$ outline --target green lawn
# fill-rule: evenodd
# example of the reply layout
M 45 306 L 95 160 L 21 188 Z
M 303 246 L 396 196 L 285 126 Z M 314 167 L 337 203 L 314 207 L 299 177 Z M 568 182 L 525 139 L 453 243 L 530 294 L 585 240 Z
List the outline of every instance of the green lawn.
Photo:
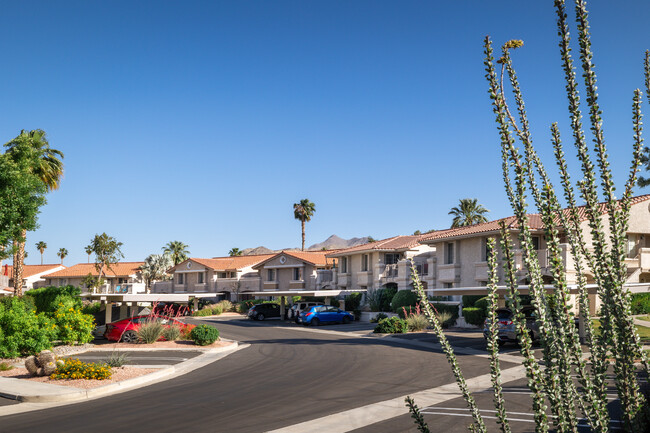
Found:
M 643 316 L 635 317 L 638 319 L 643 321 L 647 321 L 650 322 L 650 315 L 645 315 L 647 316 Z
M 639 325 L 635 325 L 639 336 L 643 343 L 650 343 L 650 327 L 641 326 Z M 596 335 L 598 335 L 600 330 L 600 320 L 592 320 L 593 325 Z

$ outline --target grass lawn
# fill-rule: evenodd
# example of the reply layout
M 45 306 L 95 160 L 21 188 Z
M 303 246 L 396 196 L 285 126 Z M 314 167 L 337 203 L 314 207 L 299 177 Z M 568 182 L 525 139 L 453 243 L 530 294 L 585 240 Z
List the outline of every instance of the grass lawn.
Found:
M 638 319 L 643 321 L 647 321 L 650 322 L 650 315 L 645 315 L 647 316 L 643 316 L 635 317 Z
M 637 331 L 640 338 L 643 343 L 650 343 L 650 327 L 646 327 L 637 325 L 635 325 Z M 600 321 L 598 320 L 594 320 L 592 321 L 594 328 L 595 334 L 599 334 L 600 330 Z

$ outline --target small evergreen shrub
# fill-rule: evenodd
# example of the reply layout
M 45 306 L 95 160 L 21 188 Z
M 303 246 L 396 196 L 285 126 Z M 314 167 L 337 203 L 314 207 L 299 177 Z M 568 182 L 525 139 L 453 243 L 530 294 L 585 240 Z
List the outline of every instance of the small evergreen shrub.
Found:
M 223 313 L 223 306 L 218 304 L 216 304 L 211 307 L 212 315 L 219 315 Z
M 69 379 L 101 380 L 110 379 L 112 375 L 112 370 L 107 364 L 87 363 L 81 361 L 77 359 L 69 359 L 57 365 L 57 370 L 49 377 L 54 380 Z
M 161 323 L 155 320 L 149 320 L 144 323 L 142 323 L 138 326 L 137 333 L 138 339 L 143 343 L 150 344 L 154 343 L 159 340 L 162 335 L 165 328 Z
M 101 303 L 99 302 L 91 302 L 93 303 L 88 303 L 82 306 L 81 311 L 84 314 L 95 315 L 99 313 L 101 308 Z
M 191 331 L 190 336 L 193 341 L 198 345 L 203 346 L 209 345 L 213 343 L 219 339 L 219 331 L 215 328 L 211 326 L 205 325 L 198 325 Z
M 175 341 L 180 339 L 181 337 L 181 327 L 176 325 L 171 325 L 163 329 L 162 335 L 165 340 L 170 341 Z
M 393 297 L 391 301 L 391 308 L 394 313 L 398 313 L 403 312 L 403 308 L 409 309 L 409 307 L 414 307 L 417 305 L 418 301 L 417 295 L 411 290 L 399 290 Z
M 25 293 L 25 297 L 32 299 L 38 313 L 44 312 L 47 313 L 54 313 L 58 308 L 60 303 L 72 302 L 75 307 L 79 308 L 83 305 L 80 296 L 81 292 L 80 288 L 70 285 L 58 287 L 52 286 L 30 290 Z
M 359 309 L 362 297 L 361 293 L 356 292 L 349 295 L 345 296 L 344 301 L 345 299 L 345 310 L 348 311 L 354 311 Z
M 481 298 L 475 302 L 474 307 L 477 308 L 481 309 L 486 312 L 486 317 L 489 306 L 489 301 L 487 297 L 483 297 Z
M 111 352 L 108 358 L 106 358 L 105 364 L 111 367 L 121 367 L 127 363 L 130 359 L 129 354 L 125 352 Z
M 480 308 L 472 307 L 463 308 L 463 316 L 466 322 L 475 326 L 482 327 L 484 323 L 486 316 L 486 312 Z
M 56 333 L 56 326 L 51 319 L 44 314 L 37 314 L 32 305 L 19 296 L 0 299 L 0 358 L 12 358 L 20 356 L 35 355 L 52 347 L 51 343 Z
M 6 362 L 0 362 L 0 371 L 8 371 L 13 369 L 14 367 L 8 363 Z
M 462 297 L 462 301 L 463 307 L 476 307 L 475 303 L 480 299 L 484 297 L 483 295 L 463 295 Z
M 221 300 L 223 301 L 219 301 L 216 305 L 221 307 L 222 311 L 223 312 L 227 312 L 232 311 L 234 306 L 233 305 L 230 301 L 226 300 Z
M 632 314 L 650 314 L 650 293 L 636 293 L 632 295 L 631 302 L 631 306 Z
M 92 332 L 95 327 L 95 320 L 93 316 L 82 313 L 82 309 L 74 303 L 67 301 L 59 303 L 57 310 L 54 312 L 53 319 L 56 326 L 55 330 L 56 332 L 54 338 L 68 344 L 82 344 L 87 343 L 93 340 Z
M 378 313 L 376 316 L 370 319 L 370 323 L 378 323 L 379 321 L 388 317 L 386 314 L 382 313 Z
M 391 334 L 404 333 L 408 332 L 408 325 L 406 320 L 395 317 L 392 317 L 380 320 L 372 333 L 389 333 Z
M 422 331 L 428 327 L 428 322 L 427 317 L 422 314 L 411 314 L 405 319 L 408 327 L 408 330 L 412 332 Z
M 391 303 L 393 298 L 397 292 L 397 287 L 387 287 L 383 289 L 380 306 L 382 311 L 387 312 L 393 311 L 391 309 Z

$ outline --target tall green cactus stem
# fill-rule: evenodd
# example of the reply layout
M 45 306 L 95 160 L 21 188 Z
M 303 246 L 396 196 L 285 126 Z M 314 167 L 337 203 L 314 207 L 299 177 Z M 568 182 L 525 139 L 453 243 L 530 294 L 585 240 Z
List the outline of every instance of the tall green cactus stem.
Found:
M 406 397 L 405 401 L 411 415 L 420 432 L 423 433 L 430 433 L 430 430 L 419 408 L 415 402 L 411 397 Z

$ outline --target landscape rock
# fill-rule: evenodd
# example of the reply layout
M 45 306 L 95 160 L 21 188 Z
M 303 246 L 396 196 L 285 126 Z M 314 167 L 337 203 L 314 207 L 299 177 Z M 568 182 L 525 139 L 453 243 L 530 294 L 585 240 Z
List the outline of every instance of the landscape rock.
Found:
M 57 360 L 55 354 L 48 350 L 44 350 L 36 356 L 31 356 L 25 359 L 25 367 L 32 376 L 49 376 L 56 370 L 57 364 Z

